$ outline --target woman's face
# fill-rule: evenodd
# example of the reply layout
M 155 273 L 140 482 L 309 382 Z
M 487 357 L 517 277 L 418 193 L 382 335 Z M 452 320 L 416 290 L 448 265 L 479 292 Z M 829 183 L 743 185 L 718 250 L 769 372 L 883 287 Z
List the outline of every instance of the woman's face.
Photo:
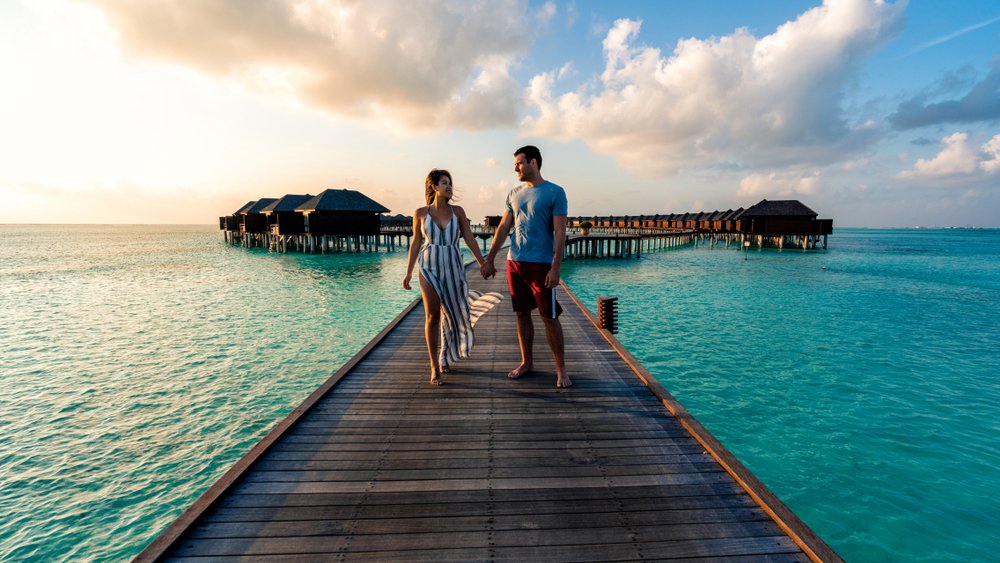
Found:
M 442 175 L 435 187 L 436 190 L 440 196 L 450 198 L 453 194 L 453 189 L 450 177 L 446 175 Z

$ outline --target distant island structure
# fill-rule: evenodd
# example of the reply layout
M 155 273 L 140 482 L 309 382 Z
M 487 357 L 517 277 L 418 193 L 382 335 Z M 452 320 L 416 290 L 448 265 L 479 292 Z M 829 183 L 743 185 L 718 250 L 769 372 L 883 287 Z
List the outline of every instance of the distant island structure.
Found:
M 390 210 L 358 191 L 346 189 L 327 189 L 315 196 L 288 194 L 280 198 L 265 198 L 247 203 L 231 215 L 220 217 L 220 227 L 224 232 L 226 243 L 251 247 L 259 246 L 282 252 L 293 249 L 305 252 L 349 251 L 378 249 L 381 235 L 381 215 Z
M 566 257 L 638 256 L 642 251 L 702 242 L 748 245 L 813 249 L 821 245 L 825 249 L 833 227 L 833 219 L 819 219 L 817 213 L 797 200 L 764 200 L 750 207 L 709 212 L 695 212 L 628 216 L 572 216 L 567 219 Z M 277 252 L 297 251 L 311 253 L 393 250 L 398 246 L 407 247 L 412 236 L 412 217 L 404 215 L 385 215 L 390 210 L 358 191 L 347 189 L 327 189 L 317 195 L 288 194 L 280 198 L 266 198 L 250 201 L 230 215 L 219 218 L 226 243 L 234 246 L 261 247 Z M 487 216 L 481 225 L 473 225 L 474 234 L 486 244 L 500 223 L 500 216 Z
M 578 229 L 581 222 L 586 221 L 591 223 L 595 229 L 667 229 L 693 231 L 703 239 L 710 237 L 729 242 L 734 240 L 755 242 L 759 246 L 816 248 L 821 243 L 823 248 L 827 247 L 827 237 L 832 234 L 833 219 L 818 219 L 818 214 L 798 200 L 770 200 L 765 199 L 750 207 L 724 211 L 676 213 L 661 215 L 572 217 L 568 220 L 569 227 Z

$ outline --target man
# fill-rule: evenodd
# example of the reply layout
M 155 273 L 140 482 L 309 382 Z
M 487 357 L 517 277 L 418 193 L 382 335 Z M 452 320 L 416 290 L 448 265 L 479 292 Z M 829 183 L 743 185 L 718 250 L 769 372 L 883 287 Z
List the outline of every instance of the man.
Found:
M 496 255 L 513 229 L 507 265 L 508 283 L 516 318 L 518 336 L 522 360 L 520 365 L 507 374 L 509 378 L 516 379 L 533 370 L 532 348 L 535 332 L 530 312 L 537 307 L 543 320 L 549 345 L 555 360 L 557 375 L 557 387 L 570 387 L 572 383 L 565 367 L 563 333 L 558 317 L 563 310 L 556 300 L 555 291 L 560 281 L 560 269 L 564 251 L 567 216 L 567 199 L 563 188 L 543 179 L 540 173 L 542 157 L 538 148 L 528 145 L 514 152 L 514 170 L 522 184 L 512 190 L 507 197 L 505 213 L 495 233 L 491 248 L 481 267 L 482 276 L 489 277 L 496 274 L 494 262 Z

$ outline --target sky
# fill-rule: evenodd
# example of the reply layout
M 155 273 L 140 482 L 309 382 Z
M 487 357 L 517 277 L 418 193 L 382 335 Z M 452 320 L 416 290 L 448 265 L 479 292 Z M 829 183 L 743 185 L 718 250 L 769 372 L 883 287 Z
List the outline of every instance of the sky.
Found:
M 542 176 L 566 188 L 570 216 L 660 214 L 745 208 L 763 199 L 798 199 L 838 227 L 1000 226 L 1000 4 L 993 0 L 938 1 L 800 0 L 545 1 L 463 0 L 4 0 L 0 10 L 0 223 L 215 224 L 251 200 L 339 188 L 357 189 L 391 210 L 408 216 L 423 203 L 423 180 L 433 167 L 450 170 L 456 186 L 456 201 L 474 219 L 502 213 L 506 194 L 517 184 L 512 165 L 514 148 L 532 143 L 543 151 Z

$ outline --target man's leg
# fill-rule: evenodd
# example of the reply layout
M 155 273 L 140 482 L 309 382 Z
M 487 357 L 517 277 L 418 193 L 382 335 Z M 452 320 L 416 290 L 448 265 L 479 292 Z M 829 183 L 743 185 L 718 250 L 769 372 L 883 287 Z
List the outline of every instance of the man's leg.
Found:
M 544 318 L 547 339 L 555 361 L 557 373 L 557 387 L 570 387 L 572 383 L 565 367 L 564 352 L 564 344 L 563 331 L 558 318 Z
M 521 353 L 522 363 L 508 374 L 508 378 L 515 379 L 520 377 L 533 369 L 533 356 L 532 351 L 534 332 L 533 324 L 531 316 L 531 310 L 527 311 L 515 311 L 518 339 Z

